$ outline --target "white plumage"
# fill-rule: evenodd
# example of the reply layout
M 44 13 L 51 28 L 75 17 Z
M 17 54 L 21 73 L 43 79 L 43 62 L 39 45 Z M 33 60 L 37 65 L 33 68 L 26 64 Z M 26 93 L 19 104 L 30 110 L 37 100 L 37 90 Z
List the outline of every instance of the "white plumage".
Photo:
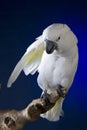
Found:
M 34 74 L 37 70 L 39 72 L 38 79 L 37 78 L 38 84 L 43 91 L 47 89 L 47 93 L 50 93 L 56 90 L 59 85 L 60 85 L 68 89 L 69 89 L 73 81 L 77 67 L 78 61 L 78 56 L 77 39 L 75 35 L 71 30 L 66 24 L 55 24 L 48 26 L 43 32 L 43 34 L 32 44 L 29 47 L 24 55 L 18 63 L 12 73 L 8 81 L 8 85 L 6 86 L 10 87 L 15 80 L 23 69 L 26 75 L 30 74 Z M 41 115 L 42 117 L 47 119 L 51 121 L 57 121 L 62 114 L 63 113 L 62 108 L 62 104 L 64 100 L 64 98 L 62 97 L 60 97 L 55 106 L 50 110 L 44 114 Z

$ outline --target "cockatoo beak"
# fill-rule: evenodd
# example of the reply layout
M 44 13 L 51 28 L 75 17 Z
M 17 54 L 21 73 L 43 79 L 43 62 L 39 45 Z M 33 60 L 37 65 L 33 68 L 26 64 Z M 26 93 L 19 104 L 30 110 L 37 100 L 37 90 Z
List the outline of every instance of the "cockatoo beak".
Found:
M 46 44 L 46 51 L 49 55 L 50 54 L 57 48 L 57 46 L 56 42 L 51 41 L 47 39 L 45 40 Z

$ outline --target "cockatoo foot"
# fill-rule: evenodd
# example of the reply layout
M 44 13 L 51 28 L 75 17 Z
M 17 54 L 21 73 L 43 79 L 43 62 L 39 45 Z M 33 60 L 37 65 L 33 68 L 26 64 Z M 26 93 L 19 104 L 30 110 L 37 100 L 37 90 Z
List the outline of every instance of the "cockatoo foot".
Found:
M 67 92 L 67 88 L 63 87 L 64 86 L 59 85 L 57 91 L 57 92 L 59 96 L 64 98 L 66 96 Z
M 46 90 L 42 93 L 41 98 L 43 98 L 45 100 L 46 104 L 46 106 L 49 106 L 50 105 L 49 94 L 48 95 L 47 90 Z

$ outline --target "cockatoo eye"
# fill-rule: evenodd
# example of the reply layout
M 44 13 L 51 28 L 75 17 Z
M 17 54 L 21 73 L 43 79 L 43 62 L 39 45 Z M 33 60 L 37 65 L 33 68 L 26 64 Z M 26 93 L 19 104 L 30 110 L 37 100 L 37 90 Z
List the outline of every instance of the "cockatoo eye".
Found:
M 60 36 L 55 40 L 58 41 L 60 40 Z

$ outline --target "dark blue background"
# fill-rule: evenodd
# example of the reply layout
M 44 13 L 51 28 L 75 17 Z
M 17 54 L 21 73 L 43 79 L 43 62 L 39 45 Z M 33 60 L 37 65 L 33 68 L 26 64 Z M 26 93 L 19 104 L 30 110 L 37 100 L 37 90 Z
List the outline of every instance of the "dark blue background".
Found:
M 73 84 L 72 87 L 69 92 L 63 105 L 64 113 L 65 113 L 63 118 L 61 118 L 59 122 L 55 122 L 53 123 L 41 118 L 39 118 L 36 122 L 30 123 L 26 126 L 25 125 L 24 130 L 26 130 L 33 129 L 31 130 L 39 129 L 58 130 L 56 129 L 63 130 L 87 130 L 87 6 L 86 1 L 82 0 L 83 1 L 77 1 L 71 0 L 69 1 L 65 0 L 42 1 L 29 0 L 19 1 L 0 0 L 0 82 L 2 86 L 0 90 L 0 109 L 11 109 L 13 108 L 18 109 L 22 109 L 28 105 L 28 103 L 32 101 L 32 99 L 37 98 L 39 97 L 41 93 L 41 89 L 38 87 L 36 79 L 37 75 L 36 73 L 34 76 L 29 75 L 28 77 L 25 76 L 23 72 L 21 74 L 15 83 L 14 83 L 12 88 L 8 89 L 6 87 L 7 81 L 14 67 L 18 61 L 22 56 L 24 53 L 26 49 L 35 39 L 37 37 L 42 34 L 42 31 L 49 25 L 53 23 L 64 23 L 68 24 L 73 31 L 77 36 L 78 37 L 79 59 L 79 63 L 77 73 Z

